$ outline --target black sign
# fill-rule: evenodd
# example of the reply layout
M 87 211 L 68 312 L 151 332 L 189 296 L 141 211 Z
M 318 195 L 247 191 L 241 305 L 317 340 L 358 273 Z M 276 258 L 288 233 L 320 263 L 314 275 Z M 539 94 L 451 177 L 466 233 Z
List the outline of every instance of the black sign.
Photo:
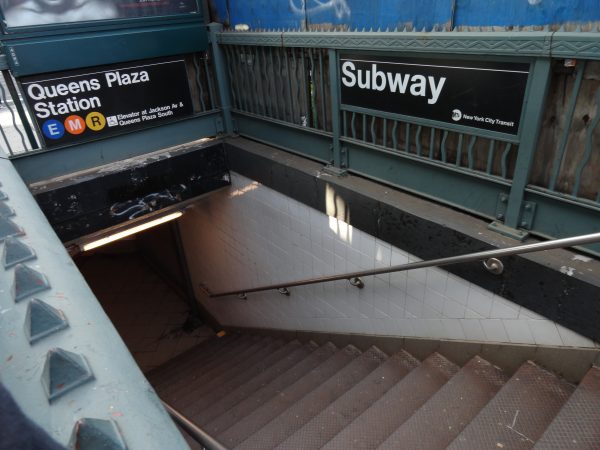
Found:
M 457 124 L 516 135 L 519 129 L 519 124 L 529 72 L 529 63 L 454 61 L 431 59 L 415 59 L 345 54 L 340 59 L 341 97 L 343 104 Z
M 178 118 L 191 115 L 193 111 L 185 63 L 183 59 L 169 59 L 107 66 L 91 69 L 25 77 L 20 80 L 26 100 L 43 136 L 47 147 L 85 141 L 149 127 Z

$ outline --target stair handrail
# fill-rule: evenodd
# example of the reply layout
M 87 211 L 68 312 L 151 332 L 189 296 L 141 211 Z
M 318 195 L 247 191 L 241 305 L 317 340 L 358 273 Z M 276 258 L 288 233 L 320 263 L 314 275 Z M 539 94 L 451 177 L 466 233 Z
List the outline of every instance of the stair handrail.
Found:
M 196 425 L 181 413 L 167 403 L 162 401 L 164 407 L 175 422 L 206 450 L 229 450 L 225 446 L 218 441 L 201 428 Z
M 290 295 L 289 288 L 294 287 L 343 280 L 348 280 L 354 287 L 363 288 L 364 284 L 361 277 L 398 272 L 431 267 L 440 267 L 454 264 L 478 261 L 484 261 L 484 267 L 489 271 L 495 274 L 501 274 L 503 270 L 503 264 L 498 258 L 502 257 L 535 252 L 559 248 L 568 248 L 574 246 L 600 242 L 600 232 L 536 243 L 519 245 L 511 247 L 490 250 L 455 256 L 441 258 L 367 270 L 311 278 L 230 291 L 211 293 L 204 285 L 200 285 L 208 297 L 213 298 L 238 295 L 245 299 L 247 293 L 276 290 L 285 295 Z

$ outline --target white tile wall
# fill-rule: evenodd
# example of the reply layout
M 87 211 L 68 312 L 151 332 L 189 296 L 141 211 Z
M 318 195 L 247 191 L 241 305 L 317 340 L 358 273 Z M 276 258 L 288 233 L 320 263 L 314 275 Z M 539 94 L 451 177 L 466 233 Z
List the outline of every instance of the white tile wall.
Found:
M 239 326 L 424 337 L 450 339 L 587 347 L 596 346 L 593 342 L 509 301 L 438 268 L 430 268 L 365 278 L 365 289 L 358 290 L 345 281 L 293 288 L 290 298 L 273 292 L 249 294 L 247 301 L 235 297 L 205 300 L 206 306 L 223 324 Z M 342 221 L 319 212 L 246 178 L 233 173 L 231 189 L 209 196 L 185 214 L 181 221 L 181 228 L 188 252 L 187 256 L 195 283 L 203 283 L 213 292 L 249 287 L 310 277 L 406 263 L 418 258 L 356 229 Z M 326 204 L 335 204 L 342 217 L 345 208 L 331 185 L 327 190 Z

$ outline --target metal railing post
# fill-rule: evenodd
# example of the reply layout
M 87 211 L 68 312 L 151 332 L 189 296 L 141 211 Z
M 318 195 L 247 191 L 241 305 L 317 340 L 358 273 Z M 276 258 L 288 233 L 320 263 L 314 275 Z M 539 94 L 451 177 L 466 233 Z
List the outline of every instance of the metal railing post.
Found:
M 223 117 L 224 127 L 225 133 L 230 134 L 234 133 L 233 121 L 231 111 L 231 105 L 230 82 L 228 73 L 226 69 L 225 57 L 218 42 L 218 35 L 223 29 L 223 25 L 219 23 L 210 23 L 208 26 L 212 50 L 214 66 L 216 75 L 216 79 Z
M 331 117 L 333 140 L 332 144 L 333 156 L 333 167 L 343 173 L 346 168 L 346 162 L 342 156 L 342 150 L 340 140 L 341 133 L 340 116 L 339 76 L 338 69 L 338 54 L 336 49 L 328 49 L 329 71 L 330 90 L 331 106 Z
M 550 74 L 551 60 L 547 58 L 537 58 L 533 64 L 528 95 L 526 99 L 525 109 L 521 126 L 521 137 L 512 184 L 508 200 L 507 209 L 504 222 L 505 227 L 515 230 L 521 226 L 521 214 L 525 192 L 535 155 L 544 111 L 544 107 L 550 81 Z M 525 239 L 527 233 L 521 231 L 510 235 L 520 239 Z

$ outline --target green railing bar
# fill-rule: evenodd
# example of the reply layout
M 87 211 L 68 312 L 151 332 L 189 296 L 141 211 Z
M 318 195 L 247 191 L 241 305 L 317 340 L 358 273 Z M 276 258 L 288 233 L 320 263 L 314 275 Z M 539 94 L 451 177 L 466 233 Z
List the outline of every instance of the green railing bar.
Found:
M 494 159 L 495 147 L 495 140 L 490 140 L 489 146 L 488 149 L 487 164 L 486 169 L 486 173 L 491 174 L 492 172 Z
M 278 99 L 279 97 L 277 78 L 275 68 L 273 53 L 275 51 L 272 47 L 268 49 L 269 59 L 269 66 L 271 70 L 272 78 L 271 77 L 272 82 L 271 84 L 273 88 L 273 93 L 272 97 L 274 106 L 275 118 L 281 121 L 280 106 Z
M 371 119 L 371 124 L 370 128 L 371 134 L 372 143 L 374 144 L 378 143 L 375 141 L 377 140 L 376 135 L 376 131 L 375 124 L 376 118 L 373 116 Z
M 356 138 L 356 126 L 355 121 L 356 117 L 356 113 L 352 112 L 351 124 L 352 136 L 355 140 Z M 343 112 L 346 113 L 346 111 Z
M 225 67 L 232 65 L 226 63 L 226 55 L 223 50 L 222 46 L 219 45 L 217 36 L 223 28 L 222 24 L 213 23 L 209 25 L 211 46 L 213 59 L 213 67 L 217 81 L 217 86 L 221 108 L 223 116 L 224 127 L 226 133 L 234 133 L 233 121 L 231 113 L 232 105 L 231 97 L 232 93 L 232 81 L 231 72 Z
M 505 225 L 516 230 L 520 224 L 521 210 L 526 188 L 536 152 L 539 133 L 544 112 L 544 107 L 550 82 L 551 60 L 539 58 L 533 63 L 529 78 L 521 124 L 520 123 L 521 136 L 509 199 L 505 216 Z
M 432 127 L 430 133 L 429 152 L 429 159 L 434 159 L 434 151 L 435 139 L 436 129 Z
M 421 134 L 422 130 L 422 126 L 418 124 L 417 129 L 415 136 L 416 150 L 416 155 L 421 156 L 422 151 Z
M 408 153 L 410 152 L 410 123 L 406 122 L 405 133 L 406 133 L 405 140 L 405 152 Z
M 459 133 L 458 141 L 457 146 L 456 165 L 457 167 L 461 167 L 462 157 L 462 152 L 463 140 L 464 136 L 463 133 Z
M 383 147 L 387 147 L 387 119 L 384 118 L 383 121 L 383 139 L 382 143 Z
M 266 95 L 265 102 L 266 107 L 267 111 L 269 117 L 275 117 L 274 110 L 272 90 L 272 79 L 273 78 L 269 77 L 268 70 L 267 57 L 265 47 L 260 47 L 263 61 L 261 65 L 261 72 L 263 76 L 264 86 L 264 91 Z
M 285 70 L 287 74 L 287 81 L 288 79 L 287 88 L 288 95 L 290 114 L 290 121 L 296 124 L 294 113 L 294 103 L 292 93 L 291 76 L 289 60 L 286 48 L 281 50 L 284 54 L 285 66 Z M 293 54 L 293 49 L 292 52 Z
M 394 124 L 392 130 L 392 135 L 393 149 L 396 150 L 397 150 L 398 145 L 397 133 L 398 121 L 394 120 Z
M 363 136 L 362 140 L 366 142 L 367 125 L 366 120 L 367 122 L 366 116 L 364 113 L 362 116 L 362 128 Z
M 31 146 L 34 150 L 38 147 L 37 142 L 24 108 L 10 73 L 7 70 L 2 72 L 7 88 L 13 100 L 17 113 L 20 117 L 24 129 Z M 10 112 L 14 128 L 18 133 L 21 139 L 24 149 L 28 149 L 23 135 L 17 126 L 16 118 L 12 110 L 13 109 L 7 106 Z M 2 95 L 5 100 L 6 96 L 3 90 Z
M 200 66 L 198 63 L 198 55 L 194 55 L 192 59 L 196 74 L 195 81 L 197 86 L 199 90 L 199 96 L 202 109 L 203 112 L 206 111 L 206 107 L 204 99 L 204 91 L 202 85 L 202 81 L 200 75 Z
M 303 83 L 304 93 L 306 120 L 307 125 L 310 126 L 311 122 L 312 112 L 310 106 L 310 87 L 307 81 L 307 72 L 305 56 L 305 49 L 300 49 L 301 53 L 302 67 L 302 77 Z
M 208 87 L 209 97 L 211 106 L 211 110 L 217 107 L 215 99 L 214 86 L 212 80 L 213 75 L 208 65 L 208 56 L 209 54 L 207 50 L 203 59 L 203 64 Z
M 301 116 L 302 116 L 301 112 L 302 108 L 300 100 L 301 98 L 301 90 L 300 77 L 298 73 L 299 69 L 298 59 L 296 55 L 296 49 L 291 49 L 291 51 L 293 58 L 294 73 L 294 77 L 296 81 L 296 96 L 298 108 L 298 114 L 296 118 L 301 124 Z
M 319 57 L 319 76 L 320 82 L 321 102 L 322 118 L 323 126 L 323 130 L 328 131 L 327 124 L 326 104 L 325 91 L 325 87 L 323 67 L 323 54 L 320 50 L 318 51 Z
M 338 92 L 339 79 L 337 59 L 337 54 L 336 50 L 328 49 L 329 71 L 330 99 L 332 129 L 333 163 L 336 168 L 346 167 L 345 161 L 342 161 L 340 140 L 341 132 L 340 127 L 339 90 Z
M 446 130 L 444 130 L 442 139 L 441 144 L 441 158 L 442 162 L 447 163 L 447 159 L 446 142 L 449 132 Z
M 468 168 L 472 170 L 473 170 L 474 166 L 474 151 L 473 153 L 474 148 L 477 138 L 477 136 L 471 136 L 467 151 L 468 153 Z
M 502 156 L 501 165 L 502 177 L 504 178 L 508 178 L 508 172 L 507 159 L 511 149 L 512 145 L 511 143 L 506 143 L 505 149 Z
M 315 66 L 314 62 L 313 49 L 309 47 L 310 71 L 311 76 L 310 79 L 311 107 L 312 114 L 313 120 L 313 128 L 318 129 L 318 115 L 316 99 L 316 94 L 315 71 Z

